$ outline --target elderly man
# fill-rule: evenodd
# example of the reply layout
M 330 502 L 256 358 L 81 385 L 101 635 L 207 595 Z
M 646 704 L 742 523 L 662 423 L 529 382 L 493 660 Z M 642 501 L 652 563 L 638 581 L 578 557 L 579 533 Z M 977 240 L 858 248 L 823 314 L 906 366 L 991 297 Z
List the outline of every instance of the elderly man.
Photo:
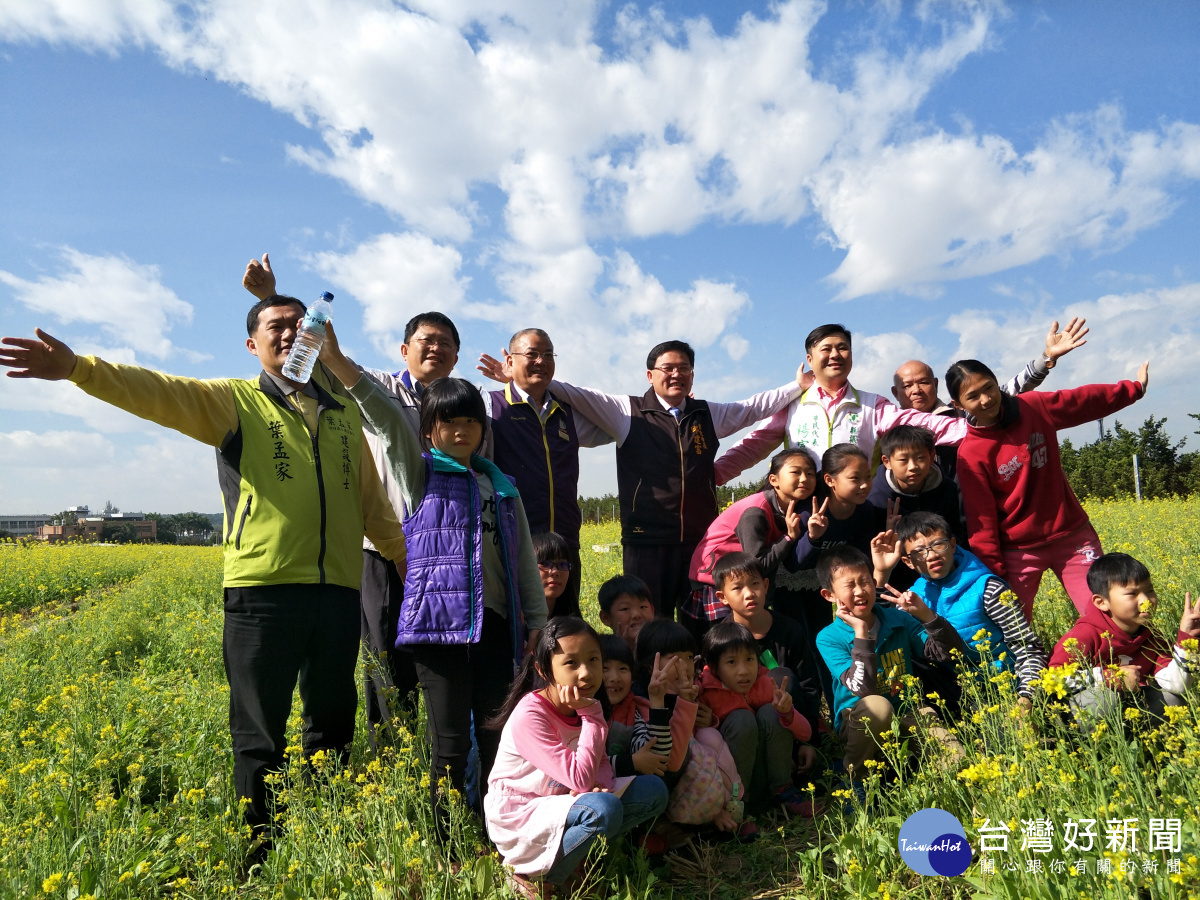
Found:
M 368 735 L 372 748 L 377 746 L 379 729 L 390 732 L 393 713 L 405 710 L 415 713 L 415 695 L 418 679 L 410 650 L 394 646 L 403 594 L 403 577 L 392 563 L 383 556 L 368 538 L 364 538 L 361 596 L 361 636 L 368 654 L 364 672 L 364 694 L 366 699 Z M 420 397 L 426 385 L 451 373 L 458 360 L 459 334 L 453 322 L 441 312 L 426 312 L 413 317 L 406 325 L 401 352 L 406 367 L 395 374 L 370 368 L 361 370 L 380 385 L 402 413 L 413 434 L 419 439 Z M 405 512 L 400 487 L 394 482 L 381 440 L 364 421 L 364 434 L 378 473 L 397 518 L 404 519 Z M 243 286 L 260 300 L 275 293 L 276 281 L 267 252 L 260 262 L 252 258 L 243 277 Z
M 1019 374 L 1000 387 L 1003 392 L 1014 395 L 1038 388 L 1061 357 L 1087 342 L 1085 338 L 1089 330 L 1086 326 L 1086 319 L 1074 317 L 1060 333 L 1058 321 L 1053 322 L 1045 338 L 1045 348 L 1042 356 L 1030 361 Z M 922 361 L 910 360 L 899 367 L 895 372 L 892 393 L 901 409 L 909 409 L 941 416 L 960 418 L 965 416 L 964 412 L 942 402 L 938 396 L 939 383 L 931 367 Z M 953 479 L 956 471 L 957 446 L 939 445 L 937 451 L 939 465 L 945 477 Z
M 538 328 L 526 328 L 513 335 L 505 351 L 503 364 L 491 357 L 484 357 L 488 364 L 485 372 L 503 375 L 507 382 L 502 390 L 482 392 L 492 424 L 483 451 L 506 474 L 512 478 L 520 492 L 532 534 L 555 532 L 565 540 L 570 554 L 567 586 L 555 606 L 558 613 L 579 615 L 579 594 L 581 581 L 580 532 L 582 518 L 578 501 L 579 448 L 604 445 L 613 439 L 588 418 L 581 416 L 551 390 L 555 369 L 555 352 L 549 334 Z
M 365 446 L 357 405 L 340 401 L 313 380 L 300 385 L 281 374 L 305 307 L 293 297 L 270 296 L 254 305 L 247 316 L 247 350 L 258 358 L 264 370 L 254 379 L 197 380 L 77 355 L 65 344 L 38 329 L 36 339 L 4 338 L 0 364 L 14 369 L 9 376 L 71 381 L 94 397 L 217 448 L 218 477 L 225 503 L 223 656 L 230 689 L 230 715 L 236 796 L 248 801 L 244 815 L 260 839 L 252 852 L 260 859 L 270 842 L 274 817 L 266 774 L 283 768 L 286 725 L 297 680 L 304 709 L 303 749 L 306 756 L 325 749 L 348 762 L 357 704 L 354 679 L 359 633 L 358 595 L 361 576 L 360 542 L 366 533 L 387 559 L 403 566 L 405 539 Z

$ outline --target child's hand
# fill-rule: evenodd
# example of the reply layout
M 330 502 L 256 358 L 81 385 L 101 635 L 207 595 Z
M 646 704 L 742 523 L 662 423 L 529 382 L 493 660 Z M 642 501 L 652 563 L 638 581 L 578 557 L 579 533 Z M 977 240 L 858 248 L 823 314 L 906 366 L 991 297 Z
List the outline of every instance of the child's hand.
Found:
M 507 384 L 510 380 L 504 364 L 499 360 L 485 353 L 481 353 L 479 360 L 479 365 L 476 367 L 485 377 L 503 384 Z
M 675 668 L 673 659 L 663 663 L 660 654 L 656 652 L 653 664 L 651 676 L 647 686 L 647 693 L 652 707 L 661 708 L 665 705 L 665 696 L 669 691 L 668 685 Z
M 799 538 L 802 532 L 803 526 L 801 514 L 795 510 L 796 504 L 796 500 L 789 501 L 785 516 L 786 531 L 790 540 L 795 541 Z
M 716 826 L 720 831 L 730 832 L 734 832 L 738 826 L 726 809 L 722 808 L 712 819 L 712 824 Z
M 893 531 L 903 517 L 900 510 L 901 504 L 900 498 L 898 496 L 894 501 L 890 500 L 886 500 L 885 521 L 885 531 Z
M 814 496 L 812 500 L 812 513 L 807 524 L 807 531 L 810 541 L 819 539 L 825 532 L 828 526 L 828 517 L 825 513 L 830 499 L 827 497 L 818 509 L 817 498 Z
M 881 574 L 886 573 L 890 575 L 891 571 L 898 565 L 903 554 L 902 544 L 897 533 L 891 529 L 878 533 L 870 542 L 870 551 L 875 571 Z
M 697 699 L 699 692 L 694 679 L 694 665 L 676 656 L 673 661 L 673 670 L 669 685 L 669 692 L 693 702 Z
M 596 702 L 595 698 L 581 696 L 577 685 L 570 686 L 555 684 L 554 687 L 557 690 L 560 704 L 572 710 L 577 710 L 591 705 Z
M 1194 604 L 1191 603 L 1191 597 L 1190 592 L 1185 594 L 1185 601 L 1179 627 L 1179 631 L 1186 633 L 1192 638 L 1200 639 L 1200 594 Z
M 923 624 L 927 624 L 935 619 L 935 615 L 918 595 L 911 591 L 901 592 L 891 585 L 885 585 L 882 590 L 887 594 L 887 599 L 891 600 L 897 608 L 915 617 Z
M 814 747 L 808 744 L 801 744 L 798 749 L 797 753 L 796 772 L 804 772 L 810 769 L 817 762 L 817 753 Z
M 791 712 L 793 708 L 793 703 L 792 698 L 787 689 L 789 679 L 786 675 L 779 685 L 775 687 L 773 694 L 772 705 L 779 715 L 784 716 Z
M 657 742 L 658 738 L 651 738 L 649 742 L 636 752 L 632 754 L 632 759 L 635 770 L 640 774 L 647 775 L 662 775 L 667 769 L 669 760 L 666 755 L 656 752 L 654 748 Z
M 1106 681 L 1113 690 L 1130 692 L 1138 690 L 1142 684 L 1142 674 L 1138 667 L 1130 664 L 1117 667 L 1113 667 L 1106 671 Z
M 860 639 L 867 639 L 869 630 L 867 625 L 863 620 L 852 615 L 838 605 L 833 611 L 836 617 L 850 626 L 853 630 L 855 638 Z
M 697 703 L 697 710 L 694 722 L 694 729 L 712 727 L 715 720 L 715 718 L 710 707 L 703 703 Z

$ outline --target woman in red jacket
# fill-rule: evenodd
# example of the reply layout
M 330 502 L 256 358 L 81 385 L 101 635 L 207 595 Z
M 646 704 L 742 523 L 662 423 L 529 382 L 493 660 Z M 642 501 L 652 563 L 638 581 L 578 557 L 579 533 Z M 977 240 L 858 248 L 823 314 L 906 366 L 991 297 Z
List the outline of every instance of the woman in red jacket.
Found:
M 1043 572 L 1052 568 L 1080 613 L 1091 606 L 1091 593 L 1086 582 L 1087 569 L 1103 553 L 1098 536 L 1070 487 L 1061 467 L 1057 431 L 1112 415 L 1144 396 L 1148 379 L 1148 361 L 1139 369 L 1137 381 L 1092 385 L 1055 392 L 1034 392 L 1013 396 L 1001 393 L 993 371 L 977 360 L 959 360 L 946 372 L 946 384 L 955 406 L 967 413 L 970 428 L 959 449 L 958 478 L 966 509 L 967 528 L 972 550 L 992 571 L 1011 585 L 1032 622 L 1033 603 Z

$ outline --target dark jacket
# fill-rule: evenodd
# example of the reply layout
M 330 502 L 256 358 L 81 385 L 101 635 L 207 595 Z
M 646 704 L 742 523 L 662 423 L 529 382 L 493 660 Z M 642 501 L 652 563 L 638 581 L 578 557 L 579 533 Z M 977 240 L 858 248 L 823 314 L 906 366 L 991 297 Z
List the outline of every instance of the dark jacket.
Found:
M 617 450 L 617 468 L 623 543 L 645 545 L 697 543 L 718 514 L 714 468 L 718 441 L 707 403 L 687 398 L 678 421 L 663 407 L 652 388 L 642 398 L 630 397 L 631 415 L 629 434 Z
M 578 502 L 579 442 L 570 408 L 552 395 L 550 409 L 544 423 L 530 403 L 513 397 L 510 385 L 501 390 L 490 392 L 493 436 L 492 457 L 498 468 L 513 479 L 522 497 L 531 533 L 557 532 L 573 547 L 579 547 L 579 536 L 582 518 Z

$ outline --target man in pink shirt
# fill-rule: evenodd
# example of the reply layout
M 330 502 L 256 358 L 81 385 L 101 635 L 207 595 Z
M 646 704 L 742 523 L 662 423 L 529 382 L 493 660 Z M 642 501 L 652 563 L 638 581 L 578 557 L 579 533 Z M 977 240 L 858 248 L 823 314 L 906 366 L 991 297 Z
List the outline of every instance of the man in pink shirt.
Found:
M 803 446 L 810 450 L 818 463 L 825 450 L 838 443 L 855 443 L 876 463 L 873 455 L 876 441 L 882 433 L 899 424 L 921 425 L 933 431 L 939 444 L 957 445 L 966 434 L 966 422 L 913 409 L 901 409 L 881 395 L 859 390 L 848 382 L 852 364 L 851 333 L 841 324 L 827 324 L 814 329 L 805 340 L 807 362 L 813 373 L 814 383 L 797 398 L 724 453 L 715 463 L 717 485 L 725 484 L 747 469 L 767 458 L 783 441 L 788 448 Z

